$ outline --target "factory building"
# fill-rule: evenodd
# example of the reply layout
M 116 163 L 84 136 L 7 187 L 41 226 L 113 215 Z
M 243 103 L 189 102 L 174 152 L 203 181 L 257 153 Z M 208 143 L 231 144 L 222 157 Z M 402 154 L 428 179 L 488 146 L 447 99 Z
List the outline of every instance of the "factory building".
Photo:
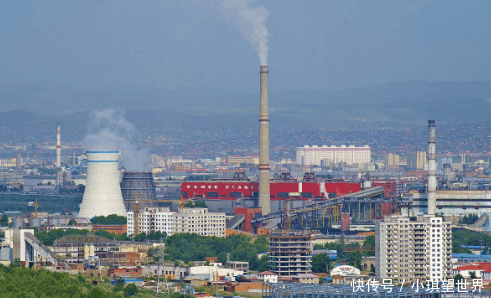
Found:
M 418 280 L 422 282 L 429 279 L 433 281 L 441 281 L 452 278 L 452 267 L 451 263 L 452 251 L 452 233 L 451 224 L 443 221 L 441 217 L 437 217 L 430 215 L 425 215 L 419 216 L 415 219 L 399 215 L 394 215 L 390 216 L 386 216 L 383 221 L 376 221 L 375 257 L 377 261 L 375 276 L 379 279 L 392 279 L 393 283 L 412 282 Z
M 270 183 L 270 197 L 271 201 L 282 200 L 293 198 L 300 200 L 306 200 L 316 198 L 321 198 L 334 197 L 360 191 L 361 187 L 360 183 L 344 182 L 314 182 L 292 181 L 274 181 Z M 181 185 L 181 192 L 183 199 L 206 199 L 233 200 L 243 198 L 257 198 L 259 189 L 259 183 L 243 180 L 219 180 L 217 181 L 189 182 L 183 182 Z
M 170 212 L 169 208 L 147 207 L 144 211 L 139 213 L 139 230 L 147 234 L 153 232 L 164 232 L 170 235 L 177 233 L 194 233 L 203 236 L 210 236 L 225 237 L 226 227 L 226 222 L 225 213 L 218 213 L 208 212 L 208 208 L 182 208 L 177 212 Z M 135 231 L 135 223 L 134 212 L 127 212 L 127 235 L 133 235 Z
M 298 233 L 285 233 L 281 234 L 271 235 L 269 239 L 269 246 L 270 250 L 269 261 L 271 265 L 271 271 L 277 274 L 281 277 L 288 276 L 295 276 L 302 274 L 310 273 L 312 265 L 311 260 L 311 256 L 312 252 L 311 247 L 311 236 Z
M 369 164 L 371 161 L 371 150 L 369 146 L 357 147 L 353 145 L 336 147 L 337 146 L 329 146 L 324 145 L 321 147 L 304 145 L 306 146 L 296 148 L 296 158 L 297 164 L 304 166 L 321 166 L 323 162 L 333 163 L 334 164 L 341 163 L 346 163 L 346 165 L 363 164 Z

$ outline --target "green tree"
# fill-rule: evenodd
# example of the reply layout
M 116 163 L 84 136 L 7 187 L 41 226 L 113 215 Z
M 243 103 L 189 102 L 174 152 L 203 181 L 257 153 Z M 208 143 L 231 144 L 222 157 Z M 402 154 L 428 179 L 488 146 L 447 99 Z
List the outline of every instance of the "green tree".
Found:
M 127 222 L 127 220 L 125 216 L 119 216 L 115 214 L 111 214 L 106 217 L 104 216 L 98 216 L 93 218 L 91 222 L 93 223 L 91 224 L 110 225 L 119 225 L 126 224 Z
M 367 236 L 363 244 L 363 247 L 374 247 L 375 245 L 375 236 L 373 235 L 369 235 L 371 236 Z
M 326 273 L 330 265 L 331 261 L 328 255 L 324 253 L 320 254 L 314 255 L 312 257 L 312 270 L 313 272 L 322 273 Z
M 361 269 L 361 265 L 362 255 L 360 251 L 358 249 L 347 254 L 347 258 L 349 262 L 349 265 L 353 266 L 359 269 Z
M 76 224 L 76 221 L 73 219 L 71 219 L 68 224 L 68 225 L 73 226 L 77 225 Z
M 0 225 L 3 227 L 8 226 L 8 222 L 9 220 L 7 214 L 4 213 L 1 218 L 0 221 Z
M 122 279 L 118 279 L 116 282 L 115 286 L 113 287 L 113 291 L 115 292 L 119 292 L 123 290 L 125 283 L 126 282 Z
M 476 279 L 477 278 L 476 273 L 477 272 L 472 271 L 470 272 L 469 273 L 471 279 Z
M 147 239 L 147 235 L 144 233 L 140 233 L 134 236 L 135 241 L 139 242 L 143 242 Z
M 271 269 L 268 256 L 264 255 L 259 260 L 259 262 L 257 270 L 260 272 L 267 271 Z
M 454 285 L 456 286 L 459 280 L 464 280 L 464 277 L 460 274 L 458 274 L 454 276 Z
M 136 295 L 138 293 L 138 289 L 136 285 L 132 283 L 130 284 L 129 284 L 125 287 L 123 293 L 124 291 L 124 297 L 128 297 Z

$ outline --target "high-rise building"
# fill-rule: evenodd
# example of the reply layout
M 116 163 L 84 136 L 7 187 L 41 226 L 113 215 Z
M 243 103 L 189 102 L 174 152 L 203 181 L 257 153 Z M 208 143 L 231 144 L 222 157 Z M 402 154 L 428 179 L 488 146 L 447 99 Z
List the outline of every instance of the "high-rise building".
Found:
M 171 235 L 177 233 L 193 233 L 205 236 L 210 236 L 225 237 L 226 227 L 226 220 L 225 213 L 209 213 L 207 208 L 183 208 L 176 212 L 170 212 L 169 208 L 151 207 L 145 207 L 139 213 L 139 231 L 146 234 L 159 231 Z M 127 212 L 127 234 L 132 236 L 135 232 L 135 221 L 134 212 Z
M 392 279 L 393 283 L 412 282 L 418 280 L 422 282 L 429 280 L 434 281 L 441 281 L 446 280 L 452 277 L 452 268 L 451 264 L 452 248 L 452 233 L 451 224 L 443 221 L 441 217 L 437 217 L 430 215 L 424 215 L 418 216 L 415 220 L 405 216 L 396 215 L 386 216 L 384 220 L 376 221 L 375 257 L 377 262 L 375 276 L 379 279 Z
M 367 164 L 371 162 L 371 150 L 369 146 L 357 147 L 353 145 L 336 147 L 337 146 L 329 146 L 324 145 L 320 147 L 316 146 L 311 146 L 306 145 L 303 147 L 296 147 L 296 156 L 297 164 L 305 166 L 314 166 L 312 165 L 320 166 L 323 164 L 327 164 L 331 162 L 335 164 L 342 162 L 347 165 L 360 164 Z
M 290 233 L 285 233 L 283 234 L 279 234 L 271 235 L 269 239 L 269 246 L 270 250 L 269 261 L 271 265 L 271 270 L 281 276 L 294 276 L 299 274 L 303 274 L 311 272 L 312 263 L 311 262 L 311 236 L 302 234 Z
M 168 207 L 149 207 L 141 209 L 139 213 L 139 231 L 142 233 L 148 234 L 152 232 L 164 232 L 169 236 L 173 234 L 173 215 L 174 213 L 170 211 Z M 127 212 L 127 235 L 134 235 L 135 231 L 135 224 L 134 211 L 129 211 L 131 212 Z
M 386 162 L 385 164 L 386 168 L 396 168 L 400 166 L 400 157 L 398 154 L 389 153 L 386 157 Z
M 407 164 L 409 169 L 419 170 L 423 170 L 424 169 L 426 164 L 427 164 L 427 156 L 426 151 L 411 151 L 408 156 Z

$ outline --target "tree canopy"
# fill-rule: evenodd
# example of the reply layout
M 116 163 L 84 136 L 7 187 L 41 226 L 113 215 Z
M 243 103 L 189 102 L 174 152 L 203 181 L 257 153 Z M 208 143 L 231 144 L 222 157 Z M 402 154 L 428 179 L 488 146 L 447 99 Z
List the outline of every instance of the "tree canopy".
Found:
M 98 216 L 93 218 L 91 222 L 93 223 L 91 224 L 106 225 L 119 225 L 126 224 L 127 220 L 125 216 L 119 216 L 115 214 L 111 214 L 106 217 L 104 216 Z
M 268 270 L 267 258 L 258 259 L 257 254 L 268 251 L 268 242 L 267 238 L 263 236 L 256 239 L 242 235 L 233 235 L 225 238 L 201 236 L 196 234 L 175 234 L 165 239 L 166 245 L 165 251 L 168 255 L 165 259 L 173 261 L 180 260 L 186 263 L 190 261 L 204 261 L 206 257 L 216 257 L 220 262 L 225 263 L 228 257 L 231 261 L 245 261 L 249 262 L 250 269 L 255 270 L 263 269 Z
M 89 283 L 85 282 L 83 278 L 77 278 L 66 273 L 52 272 L 43 269 L 37 270 L 33 270 L 22 267 L 7 267 L 0 265 L 0 291 L 2 297 L 7 298 L 21 297 L 44 298 L 122 298 L 121 294 L 114 293 L 101 287 L 94 287 Z

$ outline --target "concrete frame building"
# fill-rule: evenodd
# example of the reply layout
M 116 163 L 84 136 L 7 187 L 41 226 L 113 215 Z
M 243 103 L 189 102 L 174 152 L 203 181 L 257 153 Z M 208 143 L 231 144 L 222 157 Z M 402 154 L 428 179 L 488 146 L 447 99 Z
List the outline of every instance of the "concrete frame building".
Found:
M 332 163 L 336 164 L 340 162 L 344 162 L 348 165 L 359 164 L 369 164 L 371 161 L 371 150 L 369 146 L 357 147 L 353 145 L 347 146 L 343 145 L 339 147 L 333 146 L 327 147 L 329 146 L 324 145 L 320 147 L 316 146 L 311 146 L 306 145 L 303 147 L 296 147 L 296 160 L 297 164 L 305 166 L 314 166 L 312 165 L 320 166 L 324 163 Z
M 312 239 L 310 235 L 297 234 L 293 233 L 288 233 L 284 234 L 271 235 L 269 239 L 269 246 L 270 250 L 269 261 L 271 265 L 271 271 L 276 273 L 280 276 L 296 276 L 300 274 L 310 273 L 312 265 L 311 260 L 311 256 L 312 252 L 311 247 L 311 243 Z
M 203 236 L 209 236 L 226 237 L 226 217 L 225 213 L 216 213 L 208 212 L 208 208 L 183 208 L 176 212 L 170 212 L 169 208 L 148 207 L 143 209 L 144 211 L 139 213 L 139 228 L 141 232 L 148 233 L 160 231 L 171 235 L 175 233 L 194 233 Z M 127 235 L 134 235 L 135 223 L 134 212 L 127 212 Z
M 452 277 L 452 267 L 451 263 L 452 251 L 452 235 L 451 224 L 443 221 L 441 217 L 437 217 L 429 215 L 423 215 L 416 218 L 411 218 L 399 215 L 386 216 L 384 220 L 376 222 L 375 257 L 378 262 L 375 273 L 377 279 L 392 279 L 394 283 L 411 282 L 418 280 L 422 282 L 429 280 L 436 281 L 441 281 L 446 280 Z

